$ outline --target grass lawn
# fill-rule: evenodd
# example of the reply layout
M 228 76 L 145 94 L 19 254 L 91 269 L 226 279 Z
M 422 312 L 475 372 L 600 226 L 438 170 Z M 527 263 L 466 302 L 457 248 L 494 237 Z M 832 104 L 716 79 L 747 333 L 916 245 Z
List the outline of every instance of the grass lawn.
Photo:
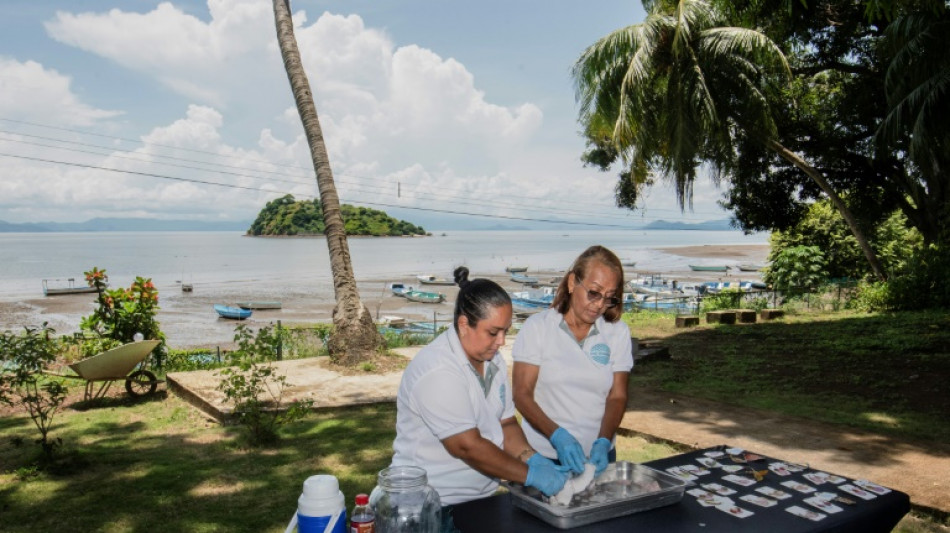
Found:
M 950 383 L 950 313 L 870 314 L 841 312 L 791 315 L 779 321 L 744 325 L 706 325 L 688 329 L 675 329 L 673 317 L 646 313 L 629 316 L 633 335 L 643 340 L 660 340 L 672 351 L 670 360 L 651 361 L 636 367 L 631 378 L 631 386 L 659 389 L 855 427 L 907 440 L 945 443 L 950 441 Z
M 47 472 L 34 470 L 37 433 L 28 418 L 15 414 L 0 417 L 0 529 L 6 532 L 81 531 L 282 532 L 295 509 L 303 480 L 310 475 L 330 472 L 338 477 L 349 507 L 358 492 L 369 492 L 375 485 L 377 472 L 389 464 L 395 423 L 395 406 L 388 404 L 319 411 L 281 430 L 282 443 L 271 449 L 246 449 L 237 428 L 216 425 L 174 396 L 159 395 L 150 399 L 107 398 L 86 409 L 68 406 L 57 417 L 52 434 L 65 442 L 61 461 Z M 907 314 L 897 316 L 848 314 L 791 316 L 781 323 L 675 330 L 671 318 L 643 315 L 633 317 L 632 330 L 641 339 L 660 339 L 672 348 L 673 359 L 639 365 L 632 378 L 633 386 L 648 386 L 841 423 L 849 423 L 905 438 L 947 440 L 947 387 L 941 379 L 950 374 L 950 319 L 947 315 Z M 673 455 L 677 450 L 637 438 L 619 438 L 618 458 L 639 462 Z M 908 533 L 947 531 L 940 523 L 909 515 L 897 530 Z

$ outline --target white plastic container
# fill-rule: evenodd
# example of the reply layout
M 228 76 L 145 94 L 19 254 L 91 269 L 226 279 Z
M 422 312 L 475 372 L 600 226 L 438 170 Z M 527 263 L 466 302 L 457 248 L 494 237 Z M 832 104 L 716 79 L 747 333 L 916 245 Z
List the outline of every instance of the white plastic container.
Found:
M 298 509 L 284 533 L 292 533 L 296 527 L 298 533 L 346 533 L 347 520 L 343 493 L 339 489 L 338 479 L 331 475 L 315 475 L 306 479 L 303 485 L 303 490 L 298 500 Z

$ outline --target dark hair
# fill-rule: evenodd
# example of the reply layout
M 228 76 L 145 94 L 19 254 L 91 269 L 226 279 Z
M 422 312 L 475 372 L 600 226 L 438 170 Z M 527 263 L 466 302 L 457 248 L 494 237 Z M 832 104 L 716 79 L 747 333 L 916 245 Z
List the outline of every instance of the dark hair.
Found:
M 568 271 L 562 278 L 551 306 L 563 315 L 570 309 L 571 300 L 568 286 L 569 276 L 572 272 L 577 279 L 583 280 L 588 272 L 591 263 L 595 261 L 613 270 L 618 275 L 618 284 L 615 290 L 615 294 L 622 299 L 624 282 L 623 269 L 619 259 L 614 253 L 605 247 L 599 245 L 595 245 L 588 248 L 576 258 Z M 623 302 L 616 306 L 606 309 L 603 315 L 607 322 L 616 322 L 623 313 Z
M 455 269 L 454 274 L 454 280 L 460 288 L 455 304 L 453 323 L 457 331 L 459 316 L 465 316 L 470 326 L 475 327 L 479 321 L 487 317 L 491 309 L 511 304 L 510 296 L 502 287 L 495 282 L 484 278 L 479 278 L 472 280 L 468 279 L 469 271 L 467 267 L 462 266 Z

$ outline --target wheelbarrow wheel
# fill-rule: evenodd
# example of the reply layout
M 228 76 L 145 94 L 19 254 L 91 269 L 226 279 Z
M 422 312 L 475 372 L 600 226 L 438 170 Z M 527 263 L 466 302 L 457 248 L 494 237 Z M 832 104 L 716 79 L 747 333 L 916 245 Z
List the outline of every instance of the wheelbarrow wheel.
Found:
M 147 370 L 138 370 L 127 377 L 125 384 L 125 388 L 129 395 L 135 397 L 147 395 L 155 392 L 158 382 L 156 376 L 151 372 Z

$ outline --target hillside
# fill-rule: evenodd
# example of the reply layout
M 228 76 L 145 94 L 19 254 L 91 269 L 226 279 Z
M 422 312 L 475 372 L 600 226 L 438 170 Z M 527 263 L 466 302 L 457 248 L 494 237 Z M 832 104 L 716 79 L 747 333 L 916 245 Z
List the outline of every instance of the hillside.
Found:
M 247 231 L 248 236 L 302 236 L 323 235 L 325 229 L 321 206 L 318 200 L 306 201 L 297 201 L 289 194 L 281 198 L 268 202 Z M 425 229 L 411 223 L 393 218 L 382 211 L 343 204 L 341 208 L 347 235 L 356 236 L 387 236 L 426 235 Z
M 247 222 L 212 222 L 188 220 L 165 220 L 146 218 L 95 218 L 82 222 L 73 223 L 61 222 L 13 223 L 0 220 L 0 232 L 33 233 L 68 232 L 94 232 L 133 231 L 137 232 L 152 231 L 240 231 L 247 226 Z

